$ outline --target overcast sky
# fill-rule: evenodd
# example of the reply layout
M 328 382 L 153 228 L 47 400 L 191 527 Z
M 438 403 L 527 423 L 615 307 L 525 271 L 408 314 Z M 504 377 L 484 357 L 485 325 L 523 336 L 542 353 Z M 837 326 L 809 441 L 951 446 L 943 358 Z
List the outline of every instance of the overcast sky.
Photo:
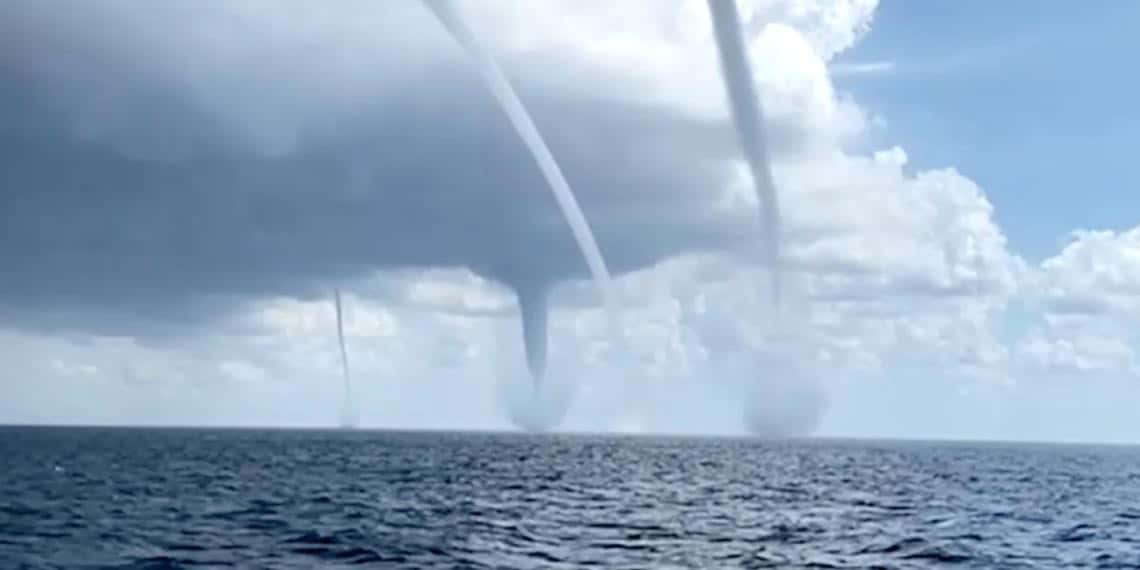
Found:
M 1139 87 L 1125 60 L 1140 41 L 1118 24 L 1140 19 L 1131 3 L 1098 2 L 1076 13 L 1064 4 L 963 2 L 954 7 L 871 0 L 762 0 L 740 3 L 768 130 L 782 209 L 788 295 L 778 312 L 769 307 L 754 196 L 731 127 L 705 3 L 693 0 L 459 2 L 474 30 L 490 44 L 559 160 L 618 280 L 623 340 L 613 343 L 575 243 L 537 169 L 461 51 L 419 3 L 351 0 L 331 6 L 278 1 L 11 0 L 0 12 L 0 422 L 314 426 L 335 424 L 341 387 L 331 290 L 342 290 L 361 424 L 372 427 L 500 429 L 510 427 L 511 386 L 523 377 L 515 297 L 498 280 L 532 278 L 555 282 L 549 362 L 553 384 L 573 387 L 564 429 L 739 433 L 758 418 L 791 417 L 823 435 L 1140 442 L 1137 326 L 1140 312 L 1140 212 L 1128 148 L 1140 130 Z

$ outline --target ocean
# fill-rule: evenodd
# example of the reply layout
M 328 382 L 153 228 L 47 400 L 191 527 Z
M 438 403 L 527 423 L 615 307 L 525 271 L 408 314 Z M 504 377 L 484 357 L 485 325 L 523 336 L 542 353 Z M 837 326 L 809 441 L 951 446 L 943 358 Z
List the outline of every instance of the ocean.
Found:
M 720 568 L 918 568 L 951 566 L 985 568 L 1140 568 L 1140 448 L 1102 446 L 825 440 L 768 441 L 720 438 L 437 432 L 0 427 L 0 568 Z

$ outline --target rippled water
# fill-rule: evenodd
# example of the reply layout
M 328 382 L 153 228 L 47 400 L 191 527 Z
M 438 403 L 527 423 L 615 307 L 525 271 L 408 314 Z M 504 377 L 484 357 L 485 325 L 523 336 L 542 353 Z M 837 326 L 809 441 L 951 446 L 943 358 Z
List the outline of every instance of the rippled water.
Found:
M 739 439 L 655 438 L 604 436 L 367 432 L 19 428 L 0 429 L 0 568 L 187 567 L 297 568 L 367 566 L 386 568 L 570 568 L 593 564 L 611 568 L 926 567 L 954 564 L 977 567 L 1140 567 L 1140 448 L 836 441 L 764 442 Z

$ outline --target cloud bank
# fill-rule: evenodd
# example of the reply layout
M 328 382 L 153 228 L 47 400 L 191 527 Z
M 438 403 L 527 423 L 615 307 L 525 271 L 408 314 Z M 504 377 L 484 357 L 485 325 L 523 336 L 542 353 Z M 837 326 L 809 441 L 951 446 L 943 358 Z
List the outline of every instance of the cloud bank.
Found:
M 754 256 L 757 207 L 730 123 L 704 2 L 467 2 L 472 28 L 488 38 L 576 192 L 614 274 L 623 312 L 621 350 L 608 335 L 585 265 L 537 168 L 462 55 L 418 3 L 342 2 L 333 7 L 262 0 L 243 2 L 17 0 L 0 5 L 0 269 L 0 355 L 8 365 L 0 399 L 0 421 L 322 425 L 334 423 L 340 371 L 329 297 L 336 286 L 345 291 L 345 328 L 362 425 L 452 428 L 501 428 L 514 371 L 502 369 L 520 335 L 516 302 L 500 282 L 541 277 L 559 283 L 550 293 L 549 367 L 572 392 L 565 428 L 735 433 L 786 413 L 779 425 L 846 435 L 921 435 L 930 416 L 888 407 L 896 393 L 944 394 L 975 420 L 992 411 L 985 433 L 1022 434 L 1001 419 L 1047 409 L 1081 374 L 1097 374 L 1079 393 L 1114 417 L 1116 397 L 1135 376 L 1135 232 L 1080 231 L 1056 257 L 1032 264 L 1010 249 L 983 189 L 953 167 L 918 172 L 900 146 L 865 150 L 884 123 L 834 86 L 828 66 L 873 27 L 874 0 L 739 2 L 757 89 L 764 100 L 775 182 L 781 190 L 787 310 L 776 315 L 765 302 L 766 280 Z M 630 377 L 646 396 L 635 422 L 623 403 Z

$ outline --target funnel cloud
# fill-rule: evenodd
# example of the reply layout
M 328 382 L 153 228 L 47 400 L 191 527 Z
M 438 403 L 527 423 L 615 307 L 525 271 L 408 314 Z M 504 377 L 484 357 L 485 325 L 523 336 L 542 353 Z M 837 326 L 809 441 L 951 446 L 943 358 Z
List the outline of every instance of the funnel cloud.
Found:
M 352 383 L 348 355 L 345 340 L 343 322 L 343 315 L 341 294 L 339 288 L 334 290 L 334 305 L 336 320 L 336 328 L 343 375 L 343 397 L 340 420 L 342 427 L 353 428 L 357 425 L 358 419 L 353 400 Z
M 464 22 L 450 0 L 424 0 L 425 4 L 458 43 L 471 57 L 501 108 L 537 163 L 552 192 L 582 254 L 603 300 L 612 333 L 616 331 L 617 309 L 609 271 L 589 225 L 579 206 L 572 190 L 561 169 L 523 104 L 489 52 L 483 47 Z M 507 283 L 517 290 L 520 307 L 527 363 L 534 383 L 538 385 L 546 372 L 547 346 L 547 308 L 546 292 L 540 284 Z
M 526 355 L 526 360 L 530 374 L 536 384 L 541 383 L 546 371 L 548 335 L 547 325 L 549 308 L 548 303 L 548 292 L 544 286 L 531 284 L 522 286 L 516 289 L 521 317 L 522 334 Z
M 766 261 L 769 265 L 773 284 L 771 291 L 773 303 L 779 305 L 782 291 L 780 263 L 780 214 L 777 194 L 769 160 L 762 108 L 754 86 L 753 72 L 747 55 L 735 0 L 708 0 L 723 77 L 729 98 L 731 113 L 761 207 L 761 218 Z
M 593 277 L 610 315 L 614 314 L 615 299 L 611 290 L 609 271 L 589 225 L 561 169 L 523 104 L 490 54 L 478 41 L 462 20 L 450 0 L 424 0 L 425 4 L 451 34 L 458 44 L 463 47 L 475 62 L 483 78 L 508 119 L 538 164 L 569 226 Z

